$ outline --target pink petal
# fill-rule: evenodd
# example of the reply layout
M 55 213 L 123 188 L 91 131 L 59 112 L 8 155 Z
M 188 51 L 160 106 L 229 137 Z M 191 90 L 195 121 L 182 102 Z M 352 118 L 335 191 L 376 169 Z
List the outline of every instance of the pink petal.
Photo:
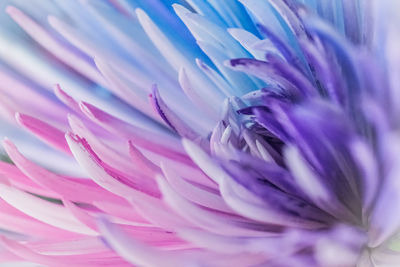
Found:
M 71 133 L 67 133 L 66 138 L 70 148 L 74 156 L 80 165 L 88 172 L 91 179 L 104 188 L 115 194 L 129 199 L 133 194 L 145 198 L 150 196 L 146 194 L 156 195 L 158 194 L 157 190 L 154 186 L 154 180 L 136 178 L 132 177 L 128 179 L 120 174 L 116 173 L 107 166 L 104 163 L 93 151 L 84 139 L 82 139 L 78 136 Z
M 24 114 L 16 113 L 16 121 L 23 127 L 51 146 L 67 154 L 71 155 L 70 151 L 64 137 L 65 133 L 58 129 L 45 122 Z
M 160 168 L 142 154 L 139 149 L 136 148 L 130 140 L 129 142 L 129 153 L 134 164 L 136 167 L 141 169 L 151 177 L 155 178 L 155 176 L 161 172 Z
M 232 209 L 228 206 L 225 203 L 221 196 L 208 190 L 205 190 L 192 184 L 188 182 L 184 179 L 179 176 L 173 169 L 162 163 L 161 166 L 164 174 L 172 188 L 183 197 L 195 203 L 208 208 L 228 213 L 233 213 Z
M 102 218 L 99 222 L 99 228 L 104 237 L 109 245 L 120 255 L 125 259 L 133 264 L 143 266 L 150 266 L 148 267 L 159 266 L 168 267 L 185 266 L 186 259 L 176 254 L 170 252 L 160 251 L 145 245 L 130 238 L 116 226 Z
M 46 188 L 58 194 L 59 197 L 63 197 L 77 201 L 90 203 L 90 202 L 98 200 L 106 200 L 116 202 L 121 202 L 121 200 L 117 197 L 96 186 L 91 186 L 75 182 L 67 178 L 60 176 L 48 171 L 25 158 L 10 140 L 3 141 L 3 145 L 10 158 L 11 158 L 16 165 L 23 173 L 34 181 Z
M 131 140 L 137 145 L 143 148 L 175 160 L 181 161 L 188 164 L 192 164 L 190 160 L 183 153 L 178 140 L 170 136 L 157 134 L 129 124 L 87 103 L 81 103 L 80 106 L 83 113 L 89 118 L 110 132 L 115 134 L 126 140 Z
M 95 59 L 96 65 L 106 79 L 109 84 L 108 88 L 118 96 L 126 102 L 154 119 L 161 121 L 159 117 L 154 114 L 151 109 L 146 100 L 147 91 L 146 89 L 151 85 L 149 84 L 141 88 L 140 85 L 130 83 L 113 69 L 113 67 L 108 64 L 103 60 L 98 57 Z M 137 80 L 143 79 L 143 73 L 136 73 L 138 74 L 131 73 L 131 75 L 135 75 Z
M 218 114 L 219 110 L 219 105 L 214 105 L 208 101 L 207 102 L 207 98 L 199 96 L 199 94 L 195 91 L 193 87 L 192 82 L 188 76 L 185 69 L 181 68 L 179 71 L 179 82 L 182 89 L 186 95 L 200 110 L 206 114 L 213 120 L 217 121 L 220 119 Z
M 0 183 L 0 194 L 3 200 L 12 206 L 24 213 L 38 220 L 59 228 L 69 231 L 82 234 L 91 235 L 96 235 L 96 232 L 82 224 L 72 216 L 73 215 L 63 207 L 41 199 L 32 195 L 11 187 L 3 183 Z
M 0 93 L 7 95 L 11 99 L 17 99 L 20 104 L 22 109 L 17 111 L 25 110 L 31 114 L 39 115 L 42 117 L 50 118 L 53 120 L 63 120 L 67 110 L 50 99 L 42 95 L 34 88 L 29 87 L 28 85 L 22 82 L 15 76 L 2 70 L 0 72 L 0 79 L 2 82 L 0 85 Z M 49 115 L 48 110 L 54 111 Z
M 116 147 L 112 148 L 88 129 L 84 123 L 78 117 L 73 115 L 69 115 L 68 118 L 69 123 L 72 130 L 75 134 L 80 136 L 86 140 L 95 153 L 101 155 L 102 159 L 110 166 L 118 166 L 118 169 L 126 173 L 136 172 L 140 169 L 132 164 L 130 160 L 128 155 L 122 154 L 124 153 L 119 151 L 114 148 Z M 65 133 L 62 138 L 65 140 Z
M 80 255 L 100 253 L 109 253 L 109 249 L 103 243 L 100 238 L 96 237 L 88 237 L 84 236 L 84 237 L 75 238 L 70 240 L 64 239 L 60 239 L 60 241 L 46 240 L 32 241 L 26 244 L 29 248 L 39 253 L 51 255 Z
M 65 199 L 62 200 L 62 201 L 66 209 L 70 211 L 73 216 L 82 223 L 91 229 L 97 232 L 97 227 L 95 221 L 92 216 L 82 209 L 78 207 L 73 203 Z
M 167 206 L 160 199 L 152 198 L 147 199 L 144 201 L 139 197 L 133 197 L 129 200 L 132 205 L 141 216 L 153 224 L 153 225 L 158 226 L 164 229 L 172 231 L 178 227 L 190 227 L 191 223 L 184 219 L 180 216 L 176 214 Z
M 72 238 L 76 238 L 78 235 L 74 233 L 57 228 L 37 220 L 25 214 L 11 206 L 4 201 L 0 199 L 0 212 L 1 214 L 0 227 L 7 230 L 17 232 L 17 233 L 26 234 L 31 237 L 36 237 L 45 238 L 51 240 L 67 240 Z M 29 232 L 27 232 L 27 225 L 29 225 Z
M 54 92 L 55 94 L 59 99 L 61 101 L 67 106 L 74 111 L 78 113 L 81 113 L 79 106 L 79 103 L 77 102 L 70 96 L 64 91 L 62 90 L 60 85 L 58 84 L 56 84 L 54 88 Z
M 27 261 L 38 263 L 46 266 L 69 267 L 73 266 L 76 267 L 86 267 L 107 266 L 126 267 L 131 266 L 125 262 L 121 259 L 109 253 L 81 255 L 75 255 L 59 256 L 40 254 L 30 249 L 26 246 L 14 241 L 7 239 L 3 237 L 0 237 L 0 243 L 8 250 L 14 254 L 22 258 Z
M 55 39 L 49 32 L 21 11 L 13 6 L 7 6 L 6 11 L 20 27 L 24 29 L 32 38 L 63 62 L 85 76 L 93 81 L 103 85 L 105 84 L 104 80 L 98 72 L 94 67 L 68 48 Z
M 131 223 L 135 222 L 139 224 L 144 224 L 148 223 L 141 215 L 136 212 L 134 208 L 130 206 L 112 203 L 113 202 L 98 201 L 94 201 L 93 204 L 94 206 L 103 211 L 107 214 L 116 217 L 130 221 Z
M 194 225 L 216 234 L 238 236 L 244 235 L 245 236 L 268 236 L 272 233 L 267 232 L 268 226 L 263 231 L 263 225 L 254 222 L 248 221 L 240 217 L 232 216 L 222 213 L 204 209 L 197 205 L 192 203 L 180 196 L 162 179 L 158 179 L 159 187 L 162 192 L 164 201 L 178 214 Z
M 156 111 L 167 124 L 181 136 L 193 140 L 199 139 L 202 137 L 197 133 L 189 126 L 167 106 L 161 97 L 161 96 L 155 84 L 153 87 L 152 93 L 150 96 L 150 100 Z M 190 123 L 195 123 L 194 121 Z
M 51 191 L 50 191 L 45 188 L 40 186 L 34 182 L 29 178 L 22 173 L 15 165 L 0 161 L 0 174 L 4 175 L 9 180 L 10 184 L 19 189 L 30 192 L 36 194 L 49 197 L 56 198 L 60 195 Z

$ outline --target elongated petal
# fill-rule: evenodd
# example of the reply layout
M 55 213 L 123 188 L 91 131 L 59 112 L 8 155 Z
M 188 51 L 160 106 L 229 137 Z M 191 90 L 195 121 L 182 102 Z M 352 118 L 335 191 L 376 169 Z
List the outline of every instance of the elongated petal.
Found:
M 59 197 L 63 197 L 77 201 L 88 202 L 99 200 L 106 200 L 114 202 L 121 202 L 118 198 L 109 194 L 105 191 L 98 188 L 93 184 L 91 186 L 73 181 L 69 179 L 55 174 L 35 164 L 27 159 L 21 154 L 19 152 L 12 142 L 7 140 L 3 142 L 3 143 L 6 150 L 12 160 L 22 172 L 34 181 L 46 188 L 56 193 Z

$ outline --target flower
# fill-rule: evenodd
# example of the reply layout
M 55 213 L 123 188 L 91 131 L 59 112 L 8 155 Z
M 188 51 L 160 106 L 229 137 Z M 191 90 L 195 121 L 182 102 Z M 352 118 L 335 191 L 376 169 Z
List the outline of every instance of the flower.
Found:
M 0 110 L 6 155 L 0 165 L 0 261 L 5 262 L 23 261 L 49 266 L 293 266 L 398 266 L 400 214 L 395 209 L 400 204 L 399 161 L 398 79 L 400 70 L 398 2 L 394 0 L 321 1 L 303 0 L 214 0 L 160 1 L 96 0 L 66 1 L 61 0 L 21 1 L 2 1 L 13 22 L 6 15 L 1 16 L 0 69 Z

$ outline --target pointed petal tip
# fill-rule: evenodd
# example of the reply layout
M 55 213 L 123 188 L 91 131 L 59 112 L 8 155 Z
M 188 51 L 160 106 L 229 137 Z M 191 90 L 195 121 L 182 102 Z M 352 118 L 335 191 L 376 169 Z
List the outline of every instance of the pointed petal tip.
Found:
M 185 77 L 186 75 L 186 71 L 184 67 L 180 67 L 178 74 L 178 81 L 179 79 L 180 83 L 184 76 Z M 196 65 L 197 63 L 197 58 L 196 60 Z
M 4 137 L 2 141 L 2 144 L 8 155 L 8 150 L 11 149 L 15 148 L 16 150 L 16 147 L 14 143 L 7 137 Z
M 22 13 L 19 9 L 14 6 L 10 5 L 7 5 L 5 9 L 6 13 L 10 15 L 12 17 L 17 16 Z
M 100 57 L 102 56 L 96 55 L 93 56 L 93 60 L 95 64 L 95 65 L 100 72 L 103 72 L 101 71 L 106 65 L 105 60 Z
M 51 27 L 52 26 L 54 28 L 56 28 L 60 23 L 59 19 L 53 15 L 48 15 L 47 20 Z
M 17 122 L 17 123 L 21 124 L 23 119 L 24 115 L 19 112 L 15 112 L 15 118 Z
M 16 121 L 18 125 L 24 128 L 29 130 L 31 128 L 32 124 L 35 124 L 38 120 L 33 117 L 30 116 L 19 112 L 15 112 L 14 118 L 15 116 L 15 121 Z
M 97 113 L 98 109 L 92 105 L 84 101 L 79 101 L 78 106 L 79 104 L 79 107 L 84 114 L 90 118 L 92 117 L 96 118 L 97 117 Z
M 18 124 L 23 127 L 28 126 L 29 129 L 29 125 L 39 120 L 34 117 L 31 116 L 20 112 L 15 112 L 15 119 Z
M 184 15 L 188 13 L 191 13 L 188 9 L 181 5 L 176 3 L 174 3 L 173 5 L 172 3 L 172 8 L 173 8 L 175 13 L 179 16 Z
M 140 8 L 136 8 L 135 11 L 136 14 L 139 20 L 144 20 L 142 19 L 148 20 L 149 18 L 147 14 L 144 10 Z
M 246 31 L 240 28 L 228 28 L 227 31 L 232 37 L 236 39 L 240 34 L 242 34 L 243 31 Z
M 88 112 L 90 114 L 95 115 L 98 111 L 102 111 L 100 109 L 93 105 L 87 102 L 83 101 L 79 101 L 79 105 L 82 110 L 83 111 Z
M 158 94 L 157 95 L 159 94 L 159 90 L 157 84 L 152 84 L 151 89 L 151 90 L 154 95 Z
M 203 67 L 204 63 L 201 59 L 197 58 L 196 57 L 195 61 L 198 67 Z
M 76 115 L 75 117 L 75 115 L 71 113 L 67 113 L 67 119 L 69 123 L 69 124 L 73 124 L 71 123 L 74 122 L 78 119 Z
M 74 143 L 79 143 L 80 141 L 80 137 L 72 132 L 71 131 L 67 131 L 65 134 L 65 138 L 67 142 L 69 147 L 71 147 L 71 144 Z
M 56 82 L 53 86 L 53 91 L 56 92 L 63 92 L 62 88 L 61 90 L 61 85 L 57 83 Z
M 162 198 L 164 198 L 165 192 L 169 190 L 169 186 L 165 179 L 161 174 L 157 174 L 155 177 L 155 179 L 157 183 L 159 189 L 161 193 Z
M 223 65 L 226 67 L 231 68 L 235 66 L 235 64 L 234 60 L 225 60 L 224 62 L 223 60 Z
M 61 85 L 57 83 L 53 85 L 53 92 L 57 98 L 61 100 L 66 98 L 70 97 L 61 87 Z

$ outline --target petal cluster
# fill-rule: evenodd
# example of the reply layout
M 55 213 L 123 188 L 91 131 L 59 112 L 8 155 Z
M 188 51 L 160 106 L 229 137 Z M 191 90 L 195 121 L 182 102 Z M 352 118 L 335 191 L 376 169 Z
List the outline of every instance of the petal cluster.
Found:
M 400 226 L 400 215 L 396 210 L 400 203 L 399 95 L 400 55 L 397 48 L 400 43 L 399 22 L 395 10 L 400 7 L 396 0 L 317 1 L 313 0 L 151 0 L 147 1 L 47 0 L 18 1 L 4 0 L 0 6 L 6 13 L 0 16 L 0 135 L 9 137 L 3 140 L 4 160 L 0 162 L 0 263 L 27 262 L 54 267 L 73 266 L 283 266 L 347 267 L 396 266 L 400 262 L 398 233 Z

